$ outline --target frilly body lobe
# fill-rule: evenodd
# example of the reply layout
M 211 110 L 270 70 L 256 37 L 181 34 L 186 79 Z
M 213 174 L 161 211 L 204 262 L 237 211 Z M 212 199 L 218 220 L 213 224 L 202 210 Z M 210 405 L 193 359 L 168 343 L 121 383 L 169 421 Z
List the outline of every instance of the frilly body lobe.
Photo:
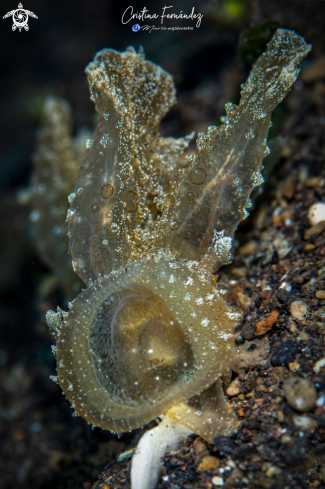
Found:
M 172 170 L 180 155 L 188 146 L 189 138 L 174 139 L 160 137 L 158 131 L 161 120 L 175 102 L 175 91 L 171 76 L 159 67 L 145 60 L 143 55 L 137 54 L 131 48 L 122 54 L 112 50 L 104 50 L 98 53 L 94 61 L 86 68 L 91 94 L 91 99 L 95 102 L 100 121 L 94 136 L 92 145 L 86 157 L 82 163 L 75 193 L 76 197 L 71 206 L 69 214 L 70 250 L 72 254 L 74 269 L 86 283 L 117 269 L 130 260 L 140 257 L 152 248 L 154 226 L 158 213 L 154 200 L 163 193 L 164 181 L 168 180 L 167 175 Z
M 303 39 L 290 31 L 278 30 L 264 55 L 259 58 L 243 88 L 240 106 L 227 105 L 228 118 L 222 126 L 209 128 L 207 135 L 200 134 L 197 141 L 198 155 L 190 158 L 189 165 L 179 182 L 171 183 L 169 175 L 188 144 L 188 139 L 160 138 L 158 131 L 160 121 L 174 102 L 174 88 L 171 76 L 130 49 L 124 53 L 108 50 L 101 51 L 87 69 L 91 93 L 100 119 L 92 144 L 82 164 L 68 216 L 70 245 L 74 269 L 88 286 L 73 302 L 58 335 L 57 349 L 59 382 L 77 412 L 93 424 L 115 431 L 125 431 L 142 425 L 162 413 L 199 433 L 210 442 L 217 433 L 230 434 L 238 424 L 224 401 L 220 384 L 213 384 L 230 368 L 235 315 L 217 292 L 212 271 L 231 260 L 232 238 L 238 223 L 246 217 L 250 192 L 263 181 L 260 173 L 263 156 L 267 153 L 266 139 L 272 111 L 288 92 L 298 73 L 300 64 L 309 49 Z
M 231 355 L 233 322 L 228 308 L 214 287 L 187 266 L 160 253 L 137 260 L 86 289 L 72 304 L 68 317 L 61 329 L 57 346 L 58 365 L 62 362 L 63 367 L 59 369 L 59 381 L 76 410 L 91 423 L 113 431 L 126 431 L 142 425 L 176 405 L 185 401 L 207 387 L 223 373 Z M 201 297 L 197 296 L 198 289 Z
M 33 233 L 39 253 L 43 261 L 55 274 L 60 280 L 65 290 L 66 297 L 73 298 L 80 290 L 80 280 L 73 272 L 70 258 L 68 254 L 68 242 L 66 216 L 69 207 L 68 196 L 74 189 L 80 165 L 80 160 L 86 155 L 86 141 L 89 135 L 85 130 L 80 131 L 76 137 L 72 137 L 72 126 L 71 107 L 66 101 L 53 97 L 47 97 L 42 110 L 41 127 L 37 133 L 37 146 L 33 156 L 34 170 L 31 184 L 29 189 L 23 191 L 19 196 L 21 203 L 28 205 L 31 210 L 30 217 Z

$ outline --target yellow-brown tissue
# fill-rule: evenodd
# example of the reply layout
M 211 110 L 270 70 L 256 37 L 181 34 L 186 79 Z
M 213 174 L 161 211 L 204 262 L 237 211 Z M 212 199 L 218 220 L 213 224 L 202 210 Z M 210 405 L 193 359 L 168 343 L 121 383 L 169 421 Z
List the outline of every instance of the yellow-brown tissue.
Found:
M 173 169 L 179 157 L 188 146 L 191 137 L 177 139 L 160 137 L 158 130 L 161 120 L 175 102 L 175 91 L 172 77 L 158 66 L 145 60 L 143 54 L 137 54 L 131 47 L 124 54 L 109 49 L 98 52 L 94 61 L 86 69 L 92 99 L 95 104 L 99 117 L 99 123 L 86 158 L 82 162 L 73 200 L 68 214 L 70 243 L 74 269 L 87 284 L 123 266 L 129 261 L 144 256 L 153 247 L 155 223 L 159 215 L 154 200 L 159 196 L 173 199 L 172 189 L 166 194 L 163 187 L 167 176 Z
M 20 196 L 20 200 L 28 204 L 31 209 L 30 218 L 35 236 L 37 246 L 41 257 L 51 270 L 61 278 L 66 290 L 72 297 L 80 291 L 79 279 L 73 272 L 70 258 L 68 254 L 68 242 L 66 217 L 69 205 L 69 195 L 73 192 L 81 160 L 86 155 L 86 141 L 89 135 L 85 130 L 80 132 L 74 139 L 72 135 L 72 121 L 70 105 L 62 99 L 49 96 L 45 101 L 42 113 L 41 126 L 37 134 L 37 146 L 33 158 L 34 168 L 31 185 L 27 192 Z
M 70 244 L 74 269 L 88 286 L 71 304 L 68 314 L 48 312 L 48 322 L 57 337 L 58 381 L 78 414 L 97 426 L 118 432 L 136 428 L 163 414 L 210 441 L 218 434 L 231 434 L 239 424 L 224 399 L 220 379 L 231 367 L 236 315 L 221 297 L 212 274 L 218 267 L 230 261 L 233 235 L 238 223 L 245 218 L 251 191 L 262 182 L 261 167 L 263 158 L 268 151 L 266 140 L 272 111 L 285 96 L 296 79 L 300 65 L 310 48 L 301 37 L 290 31 L 278 29 L 265 52 L 256 62 L 243 89 L 239 107 L 227 103 L 227 119 L 222 126 L 208 128 L 208 135 L 200 134 L 197 141 L 198 155 L 189 158 L 189 165 L 178 182 L 166 184 L 168 177 L 188 143 L 189 138 L 176 140 L 159 137 L 159 122 L 175 101 L 174 86 L 170 75 L 129 48 L 124 54 L 109 49 L 101 51 L 87 69 L 91 95 L 100 118 L 92 143 L 82 164 L 68 215 Z

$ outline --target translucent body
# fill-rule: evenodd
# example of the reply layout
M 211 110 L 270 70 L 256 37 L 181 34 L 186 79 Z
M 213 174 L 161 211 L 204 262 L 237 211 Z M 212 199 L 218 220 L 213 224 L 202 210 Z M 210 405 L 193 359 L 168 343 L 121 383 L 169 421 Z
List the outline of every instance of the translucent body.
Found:
M 256 62 L 247 81 L 242 87 L 240 103 L 238 107 L 231 103 L 226 104 L 227 117 L 225 123 L 220 126 L 209 127 L 207 134 L 200 133 L 197 140 L 198 156 L 189 158 L 190 163 L 175 191 L 175 204 L 169 208 L 159 226 L 156 243 L 169 248 L 181 258 L 202 261 L 201 267 L 208 266 L 209 271 L 231 261 L 231 256 L 229 243 L 240 221 L 248 215 L 246 208 L 249 197 L 253 189 L 264 181 L 260 172 L 263 158 L 269 152 L 266 142 L 272 112 L 287 94 L 298 75 L 300 66 L 310 48 L 301 37 L 290 31 L 279 29 L 270 42 L 267 50 Z
M 32 212 L 31 219 L 35 228 L 38 247 L 42 258 L 49 267 L 59 273 L 71 268 L 71 259 L 67 253 L 68 245 L 66 218 L 69 205 L 68 197 L 73 191 L 80 164 L 80 159 L 84 157 L 86 148 L 86 140 L 89 135 L 84 132 L 74 139 L 72 137 L 72 130 L 71 109 L 68 103 L 61 99 L 50 97 L 45 102 L 43 110 L 42 125 L 38 132 L 38 141 L 37 148 L 33 156 L 34 170 L 30 192 Z
M 160 121 L 175 102 L 175 91 L 171 76 L 155 64 L 145 61 L 144 56 L 136 54 L 132 48 L 122 54 L 112 50 L 103 50 L 96 55 L 94 62 L 86 68 L 92 99 L 95 103 L 100 120 L 89 151 L 81 166 L 75 192 L 76 196 L 70 208 L 69 217 L 70 247 L 73 257 L 73 266 L 82 279 L 87 283 L 122 266 L 131 258 L 137 258 L 152 246 L 155 215 L 154 210 L 148 203 L 154 197 L 162 193 L 161 183 L 164 175 L 172 170 L 177 159 L 188 145 L 188 139 L 161 138 L 158 133 Z
M 213 270 L 230 261 L 233 234 L 237 225 L 247 214 L 245 210 L 252 189 L 262 182 L 260 171 L 263 156 L 267 152 L 266 139 L 272 110 L 284 97 L 297 76 L 302 59 L 311 48 L 293 32 L 279 29 L 265 52 L 256 63 L 242 91 L 242 99 L 238 108 L 228 104 L 228 118 L 223 126 L 209 128 L 208 135 L 198 135 L 198 156 L 190 158 L 189 166 L 179 184 L 167 182 L 169 173 L 188 144 L 187 140 L 161 139 L 158 134 L 159 122 L 175 99 L 171 76 L 130 49 L 124 53 L 108 50 L 101 51 L 87 70 L 91 92 L 100 120 L 90 150 L 82 163 L 69 214 L 70 246 L 75 270 L 89 287 L 73 301 L 68 315 L 49 313 L 49 325 L 64 321 L 58 335 L 58 374 L 60 385 L 78 413 L 92 423 L 114 431 L 123 431 L 137 427 L 164 413 L 211 441 L 216 434 L 229 434 L 239 426 L 225 402 L 220 383 L 215 381 L 230 369 L 232 358 L 232 338 L 236 316 L 224 302 L 216 289 Z
M 92 423 L 114 431 L 123 431 L 135 428 L 158 416 L 177 403 L 184 401 L 206 387 L 223 373 L 232 353 L 233 321 L 230 310 L 213 286 L 184 264 L 168 259 L 163 253 L 137 261 L 86 289 L 73 303 L 60 332 L 57 349 L 60 382 L 76 411 Z M 199 291 L 201 300 L 197 300 Z

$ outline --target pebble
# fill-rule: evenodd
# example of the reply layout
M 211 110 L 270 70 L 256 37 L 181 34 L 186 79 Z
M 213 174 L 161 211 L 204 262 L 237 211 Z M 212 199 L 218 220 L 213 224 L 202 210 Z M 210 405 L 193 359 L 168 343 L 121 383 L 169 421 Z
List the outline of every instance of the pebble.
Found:
M 286 340 L 278 345 L 275 349 L 271 357 L 271 362 L 273 366 L 284 366 L 288 367 L 289 363 L 293 363 L 296 355 L 300 352 L 301 348 L 297 341 L 290 340 Z
M 293 319 L 289 318 L 288 317 L 287 324 L 288 322 L 287 326 L 290 332 L 293 333 L 293 334 L 298 332 L 298 329 Z
M 313 225 L 308 229 L 304 232 L 304 238 L 305 240 L 309 240 L 313 234 L 321 234 L 325 229 L 325 221 L 323 220 Z
M 325 405 L 325 395 L 323 394 L 317 399 L 316 404 L 319 407 L 324 407 Z
M 226 455 L 231 455 L 233 452 L 236 446 L 234 441 L 229 437 L 225 436 L 216 436 L 213 440 L 217 448 L 217 449 L 221 455 L 225 454 Z
M 288 404 L 293 408 L 302 413 L 307 412 L 315 406 L 317 396 L 315 386 L 310 380 L 302 378 L 294 377 L 289 377 L 285 379 L 283 387 L 285 396 Z
M 315 204 L 314 204 L 309 208 L 308 213 L 308 218 L 311 225 L 313 226 L 325 220 L 325 203 L 320 202 Z
M 247 309 L 252 305 L 252 301 L 247 295 L 243 294 L 242 293 L 239 297 L 239 301 L 241 306 L 246 310 Z
M 278 476 L 282 471 L 281 469 L 275 466 L 271 466 L 265 473 L 266 477 L 271 478 Z
M 241 369 L 246 369 L 250 368 L 267 363 L 266 360 L 270 350 L 270 344 L 268 340 L 257 340 L 246 342 L 242 345 L 238 346 L 236 350 L 237 354 L 232 368 L 236 373 Z
M 250 255 L 255 251 L 257 247 L 257 243 L 254 241 L 248 241 L 250 242 L 246 243 L 243 245 L 238 249 L 238 253 L 241 255 Z
M 304 281 L 303 277 L 299 276 L 301 275 L 295 275 L 297 276 L 293 277 L 292 281 L 293 283 L 302 284 L 304 283 Z
M 237 268 L 233 268 L 231 272 L 232 275 L 238 278 L 242 278 L 246 276 L 247 272 L 247 269 L 244 267 L 235 267 Z
M 287 239 L 286 239 L 282 233 L 278 233 L 276 238 L 273 240 L 273 244 L 277 252 L 278 257 L 281 259 L 285 258 L 290 252 L 292 248 L 289 244 Z
M 316 291 L 315 294 L 318 299 L 324 300 L 325 298 L 325 290 L 319 290 L 321 291 Z
M 241 331 L 241 335 L 244 339 L 249 341 L 253 339 L 255 336 L 255 330 L 253 326 L 249 324 L 245 324 L 242 329 Z
M 325 365 L 325 358 L 323 358 L 319 360 L 314 364 L 313 369 L 316 374 L 319 374 Z
M 295 191 L 295 181 L 292 177 L 288 177 L 286 181 L 283 189 L 282 194 L 284 198 L 290 200 L 293 198 Z
M 204 442 L 202 438 L 199 437 L 195 439 L 194 444 L 194 449 L 196 454 L 201 454 L 206 451 L 207 451 L 207 447 L 205 442 Z
M 300 332 L 298 339 L 303 341 L 307 341 L 311 338 L 310 337 L 306 332 L 302 331 L 303 332 Z
M 269 314 L 268 314 L 255 325 L 256 330 L 255 334 L 256 336 L 260 336 L 266 334 L 278 320 L 279 314 L 277 311 L 273 311 Z
M 308 251 L 312 251 L 317 247 L 313 244 L 310 243 L 305 246 L 305 249 L 308 253 Z
M 205 456 L 199 464 L 196 469 L 197 472 L 200 473 L 217 468 L 218 468 L 219 464 L 219 460 L 217 457 L 210 455 L 206 456 Z
M 284 415 L 282 411 L 280 410 L 278 410 L 277 413 L 277 418 L 280 423 L 284 421 Z
M 324 185 L 325 181 L 323 178 L 319 177 L 310 177 L 312 178 L 308 178 L 306 182 L 306 186 L 310 188 L 321 187 Z
M 222 478 L 217 476 L 216 476 L 212 478 L 212 484 L 216 486 L 223 486 L 224 484 L 224 482 Z
M 297 362 L 295 361 L 293 362 L 288 364 L 289 370 L 294 372 L 298 370 L 299 370 L 300 366 L 301 365 Z
M 296 427 L 307 431 L 314 431 L 317 426 L 317 422 L 313 419 L 307 416 L 301 415 L 303 416 L 294 416 L 293 420 Z
M 241 393 L 240 384 L 240 382 L 238 378 L 236 378 L 236 379 L 232 381 L 226 391 L 226 394 L 229 396 L 235 396 Z
M 304 320 L 306 314 L 308 309 L 307 305 L 302 301 L 298 300 L 300 301 L 295 301 L 291 303 L 290 308 L 290 312 L 293 317 L 299 320 Z

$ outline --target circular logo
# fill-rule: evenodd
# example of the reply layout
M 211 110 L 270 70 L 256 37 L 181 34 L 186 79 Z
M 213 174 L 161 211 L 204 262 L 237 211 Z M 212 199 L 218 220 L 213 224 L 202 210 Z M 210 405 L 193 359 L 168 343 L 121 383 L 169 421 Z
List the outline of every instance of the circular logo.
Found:
M 134 24 L 132 28 L 133 32 L 136 32 L 140 30 L 140 25 L 138 24 Z
M 27 12 L 23 9 L 18 9 L 14 12 L 13 17 L 13 21 L 15 25 L 19 28 L 21 28 L 25 26 L 27 24 L 28 20 L 28 16 Z

